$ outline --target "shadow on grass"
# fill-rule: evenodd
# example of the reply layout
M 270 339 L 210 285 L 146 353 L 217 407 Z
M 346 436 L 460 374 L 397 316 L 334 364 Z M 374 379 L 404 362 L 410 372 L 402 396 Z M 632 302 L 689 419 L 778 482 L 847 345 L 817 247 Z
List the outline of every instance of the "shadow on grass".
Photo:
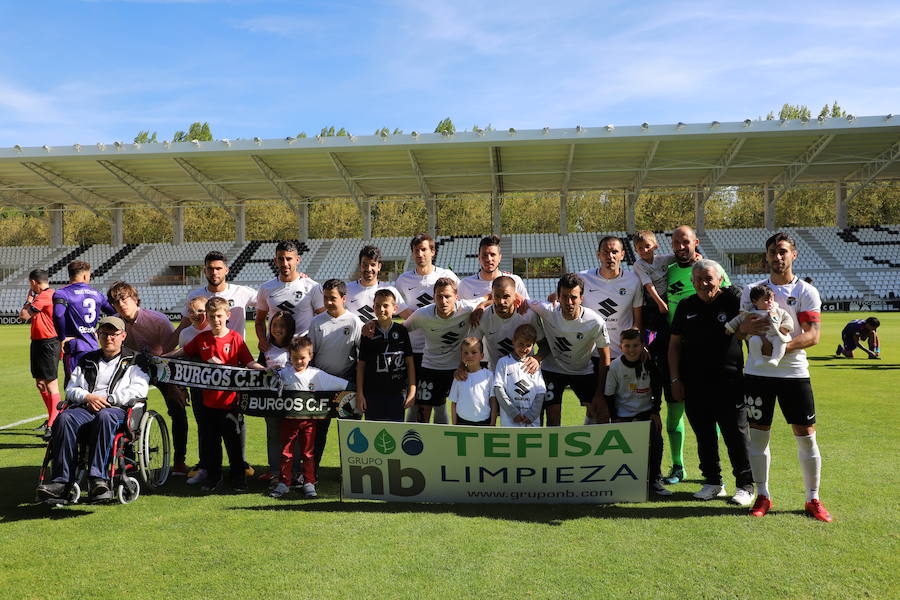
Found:
M 36 466 L 17 466 L 0 469 L 0 489 L 4 490 L 0 498 L 0 524 L 25 520 L 42 519 L 56 520 L 65 519 L 91 514 L 92 511 L 73 507 L 61 508 L 55 508 L 42 503 L 35 503 L 34 495 L 40 468 Z
M 808 357 L 809 362 L 829 363 L 825 365 L 821 365 L 834 368 L 860 370 L 872 370 L 879 371 L 900 369 L 900 364 L 891 362 L 885 362 L 882 360 L 837 358 L 829 356 L 817 356 L 815 357 Z

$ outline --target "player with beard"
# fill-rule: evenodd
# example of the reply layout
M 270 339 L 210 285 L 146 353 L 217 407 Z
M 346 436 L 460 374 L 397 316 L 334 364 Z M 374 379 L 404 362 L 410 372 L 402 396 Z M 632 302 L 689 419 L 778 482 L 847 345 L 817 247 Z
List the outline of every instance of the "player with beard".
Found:
M 479 271 L 473 275 L 463 278 L 459 283 L 459 298 L 464 299 L 482 298 L 491 292 L 491 285 L 498 277 L 505 276 L 510 278 L 514 281 L 516 293 L 523 299 L 528 299 L 529 295 L 522 279 L 517 275 L 499 270 L 502 258 L 501 251 L 501 241 L 498 236 L 492 235 L 483 238 L 480 242 L 478 256 L 480 267 Z

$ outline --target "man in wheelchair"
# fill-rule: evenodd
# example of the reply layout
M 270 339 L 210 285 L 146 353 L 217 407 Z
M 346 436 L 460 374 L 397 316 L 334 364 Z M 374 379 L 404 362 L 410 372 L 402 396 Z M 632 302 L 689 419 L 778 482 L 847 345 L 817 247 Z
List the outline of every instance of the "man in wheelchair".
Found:
M 69 406 L 60 413 L 52 429 L 51 447 L 52 461 L 52 473 L 50 481 L 38 485 L 36 492 L 38 498 L 48 500 L 63 498 L 69 485 L 74 481 L 79 460 L 77 443 L 80 438 L 88 443 L 91 449 L 89 475 L 91 501 L 112 500 L 112 492 L 108 478 L 108 470 L 113 440 L 118 429 L 125 421 L 128 408 L 148 394 L 149 376 L 138 364 L 138 354 L 122 346 L 126 335 L 124 322 L 118 317 L 107 316 L 101 319 L 97 330 L 100 349 L 86 354 L 79 361 L 66 387 L 65 396 Z

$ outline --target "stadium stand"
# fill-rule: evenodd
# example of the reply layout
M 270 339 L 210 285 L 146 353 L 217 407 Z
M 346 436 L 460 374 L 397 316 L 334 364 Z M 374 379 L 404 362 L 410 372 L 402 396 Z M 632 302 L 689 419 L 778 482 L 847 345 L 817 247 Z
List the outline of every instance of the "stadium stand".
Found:
M 271 262 L 277 241 L 268 240 L 236 244 L 229 242 L 192 242 L 179 245 L 165 244 L 92 245 L 58 247 L 0 247 L 0 313 L 17 313 L 24 298 L 27 274 L 32 268 L 54 266 L 57 272 L 51 279 L 58 285 L 65 281 L 65 265 L 73 259 L 86 260 L 95 266 L 95 285 L 102 289 L 120 278 L 139 286 L 143 306 L 169 312 L 180 312 L 186 292 L 203 282 L 198 276 L 185 280 L 181 267 L 202 266 L 205 254 L 212 250 L 222 251 L 231 262 L 230 281 L 255 287 L 276 275 Z M 900 298 L 900 226 L 887 226 L 839 228 L 827 227 L 785 228 L 796 239 L 799 255 L 794 271 L 801 277 L 811 277 L 825 301 L 886 300 Z M 320 282 L 332 277 L 346 279 L 354 275 L 359 249 L 367 243 L 381 247 L 384 261 L 396 261 L 398 270 L 411 268 L 408 237 L 366 239 L 315 239 L 301 243 L 301 270 Z M 558 234 L 513 234 L 504 236 L 504 265 L 511 265 L 514 258 L 564 257 L 564 270 L 575 271 L 596 267 L 596 244 L 605 234 L 625 238 L 625 231 L 607 232 L 580 232 L 562 236 Z M 707 230 L 701 238 L 701 252 L 724 263 L 736 285 L 745 285 L 761 277 L 762 242 L 772 233 L 762 228 Z M 450 268 L 462 277 L 478 270 L 477 252 L 480 236 L 440 236 L 438 240 L 438 265 Z M 556 278 L 526 278 L 526 283 L 532 298 L 544 298 L 555 289 Z M 669 248 L 669 233 L 657 232 L 662 249 Z M 635 260 L 629 246 L 625 262 L 629 265 Z M 737 261 L 738 255 L 748 255 L 752 261 Z

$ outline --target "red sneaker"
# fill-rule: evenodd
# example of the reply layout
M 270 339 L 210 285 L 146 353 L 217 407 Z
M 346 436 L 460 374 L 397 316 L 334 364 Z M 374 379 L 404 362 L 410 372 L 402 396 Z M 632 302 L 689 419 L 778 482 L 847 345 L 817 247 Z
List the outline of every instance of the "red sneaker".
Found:
M 765 516 L 772 508 L 772 501 L 766 496 L 758 495 L 754 504 L 749 513 L 750 516 L 757 517 Z
M 179 476 L 186 475 L 190 469 L 183 461 L 174 465 L 171 471 L 171 475 L 177 475 Z
M 814 499 L 805 503 L 805 511 L 808 516 L 824 522 L 832 522 L 833 518 L 824 507 L 819 499 Z

